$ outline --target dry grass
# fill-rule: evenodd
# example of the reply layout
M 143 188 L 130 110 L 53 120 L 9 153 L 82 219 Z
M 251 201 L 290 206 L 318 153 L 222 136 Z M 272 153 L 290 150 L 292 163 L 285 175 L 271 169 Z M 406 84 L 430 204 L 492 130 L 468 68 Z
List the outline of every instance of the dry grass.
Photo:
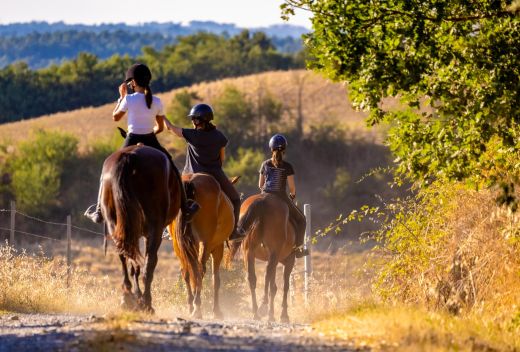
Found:
M 291 119 L 296 116 L 299 88 L 302 87 L 301 108 L 307 124 L 313 121 L 328 121 L 339 120 L 348 124 L 354 130 L 367 135 L 369 139 L 381 141 L 381 134 L 375 130 L 369 130 L 365 127 L 364 114 L 354 110 L 348 100 L 345 86 L 338 83 L 333 83 L 314 73 L 302 70 L 297 71 L 276 71 L 235 78 L 231 78 L 213 82 L 205 82 L 187 88 L 195 92 L 205 101 L 211 103 L 223 89 L 227 85 L 233 85 L 244 92 L 254 101 L 261 92 L 269 92 L 284 104 L 284 113 L 286 118 Z M 126 127 L 126 119 L 117 124 L 113 123 L 111 115 L 114 104 L 108 104 L 96 108 L 90 107 L 67 112 L 63 112 L 22 121 L 0 125 L 0 136 L 5 140 L 14 144 L 18 141 L 26 138 L 26 131 L 37 129 L 47 129 L 68 132 L 78 137 L 80 149 L 84 150 L 100 139 L 106 139 L 113 135 L 116 125 Z M 166 93 L 158 94 L 167 108 L 173 97 L 180 90 L 174 90 Z M 163 134 L 160 139 L 163 144 L 170 147 L 174 146 L 174 139 L 170 136 Z
M 323 317 L 314 323 L 314 327 L 322 334 L 336 338 L 352 340 L 358 347 L 368 347 L 375 350 L 426 351 L 513 351 L 520 349 L 520 335 L 506 324 L 492 324 L 487 320 L 476 314 L 463 317 L 457 317 L 444 313 L 428 311 L 422 308 L 399 305 L 393 306 L 366 302 L 354 306 L 344 311 L 331 314 Z

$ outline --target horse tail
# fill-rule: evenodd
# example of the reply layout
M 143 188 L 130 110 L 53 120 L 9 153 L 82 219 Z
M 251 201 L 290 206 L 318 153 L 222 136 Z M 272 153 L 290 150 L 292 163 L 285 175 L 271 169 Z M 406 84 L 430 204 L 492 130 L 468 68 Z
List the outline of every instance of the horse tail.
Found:
M 144 212 L 137 198 L 130 181 L 135 167 L 135 161 L 136 155 L 132 153 L 122 153 L 116 165 L 113 175 L 113 196 L 116 213 L 116 225 L 112 236 L 115 242 L 116 247 L 119 253 L 132 260 L 139 262 L 141 258 L 139 246 L 139 239 L 144 230 Z
M 198 244 L 193 233 L 191 224 L 186 221 L 187 220 L 181 210 L 176 217 L 175 236 L 179 251 L 178 255 L 181 262 L 188 272 L 189 274 L 191 286 L 196 288 L 197 280 L 201 280 L 200 275 L 202 269 L 199 264 L 198 257 Z M 189 181 L 184 184 L 187 188 L 191 189 L 193 186 Z M 182 181 L 181 186 L 182 188 Z
M 249 241 L 253 240 L 251 235 L 248 235 L 254 230 L 258 230 L 257 233 L 262 233 L 263 226 L 264 226 L 263 222 L 266 205 L 264 199 L 257 199 L 251 203 L 247 209 L 244 215 L 242 215 L 238 222 L 237 227 L 242 229 L 246 234 L 248 234 L 244 240 L 244 244 L 248 245 Z M 225 262 L 227 268 L 231 268 L 231 264 L 235 257 L 241 246 L 241 242 L 231 242 L 229 254 L 226 258 Z

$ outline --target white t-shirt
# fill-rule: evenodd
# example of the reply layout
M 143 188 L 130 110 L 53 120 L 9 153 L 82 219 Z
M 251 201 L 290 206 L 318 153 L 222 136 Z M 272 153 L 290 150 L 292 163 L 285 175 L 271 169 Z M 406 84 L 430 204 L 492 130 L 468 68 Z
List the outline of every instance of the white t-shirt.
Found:
M 156 120 L 156 116 L 160 115 L 164 116 L 163 104 L 158 97 L 154 96 L 152 102 L 150 110 L 146 105 L 145 94 L 136 92 L 132 94 L 131 94 L 124 97 L 119 105 L 117 112 L 123 111 L 128 113 L 128 132 L 136 134 L 148 134 L 153 133 L 153 129 Z

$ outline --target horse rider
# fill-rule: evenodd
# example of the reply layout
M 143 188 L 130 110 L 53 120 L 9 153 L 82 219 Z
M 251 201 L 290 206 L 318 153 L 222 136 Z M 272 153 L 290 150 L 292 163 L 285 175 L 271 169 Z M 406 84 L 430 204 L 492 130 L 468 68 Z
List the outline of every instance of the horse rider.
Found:
M 259 172 L 259 187 L 262 193 L 271 193 L 276 195 L 286 203 L 289 209 L 289 217 L 295 226 L 296 233 L 295 248 L 295 256 L 299 258 L 309 254 L 308 249 L 303 249 L 303 245 L 306 225 L 306 219 L 304 215 L 294 202 L 296 195 L 296 191 L 293 166 L 288 162 L 282 159 L 288 144 L 286 138 L 280 134 L 276 134 L 269 140 L 269 147 L 272 153 L 271 158 L 264 161 L 261 166 Z M 289 188 L 289 196 L 286 192 L 287 184 Z
M 226 136 L 211 123 L 214 117 L 214 112 L 210 105 L 201 103 L 194 105 L 187 116 L 191 119 L 194 128 L 182 128 L 174 126 L 168 119 L 164 119 L 167 129 L 175 135 L 185 139 L 188 145 L 187 147 L 186 160 L 183 174 L 190 174 L 202 172 L 212 175 L 216 180 L 233 205 L 235 221 L 233 231 L 228 239 L 231 241 L 238 241 L 243 239 L 244 235 L 243 231 L 237 228 L 241 205 L 240 196 L 222 169 L 222 166 L 225 159 L 225 148 L 228 142 Z
M 161 151 L 167 156 L 171 163 L 173 169 L 180 181 L 181 178 L 178 170 L 174 165 L 172 157 L 164 147 L 158 141 L 156 135 L 164 130 L 164 123 L 165 115 L 162 102 L 158 97 L 153 95 L 150 87 L 150 83 L 152 76 L 150 69 L 145 65 L 141 63 L 136 63 L 128 69 L 125 76 L 125 80 L 119 87 L 120 98 L 118 100 L 113 112 L 113 120 L 117 122 L 128 112 L 128 133 L 123 144 L 122 148 L 141 143 L 147 146 L 152 147 Z M 181 208 L 185 216 L 189 219 L 197 209 L 197 204 L 190 200 L 186 199 L 184 187 L 181 187 Z M 88 217 L 95 223 L 99 223 L 103 220 L 100 206 L 101 188 L 100 186 L 98 197 L 98 203 L 88 208 L 84 215 Z

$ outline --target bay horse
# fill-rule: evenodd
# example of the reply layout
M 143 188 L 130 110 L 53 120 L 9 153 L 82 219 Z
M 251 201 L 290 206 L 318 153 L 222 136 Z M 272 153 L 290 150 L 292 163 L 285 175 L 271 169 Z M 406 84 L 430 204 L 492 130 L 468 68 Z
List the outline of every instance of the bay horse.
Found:
M 151 285 L 155 268 L 157 263 L 157 254 L 162 238 L 163 229 L 180 213 L 181 195 L 181 181 L 172 168 L 170 161 L 164 153 L 156 149 L 139 144 L 121 149 L 108 156 L 103 165 L 102 175 L 101 208 L 107 231 L 114 241 L 121 261 L 123 274 L 123 303 L 127 308 L 138 309 L 153 313 L 151 294 Z M 139 241 L 140 237 L 144 237 L 145 249 L 143 281 L 145 289 L 142 293 L 139 285 L 139 277 L 141 269 L 142 256 L 139 247 Z M 134 292 L 129 278 L 127 264 L 131 265 L 131 274 L 134 280 Z
M 203 173 L 194 173 L 181 176 L 188 193 L 188 197 L 193 199 L 201 206 L 189 224 L 180 214 L 171 224 L 169 230 L 172 238 L 174 250 L 181 263 L 181 273 L 187 287 L 188 295 L 188 307 L 193 318 L 202 319 L 201 301 L 202 283 L 206 270 L 206 263 L 211 254 L 213 265 L 213 313 L 215 318 L 221 318 L 222 314 L 219 305 L 220 271 L 220 265 L 223 259 L 224 243 L 232 232 L 234 224 L 233 205 L 213 176 Z M 236 177 L 232 182 L 236 182 Z
M 231 244 L 229 259 L 231 261 L 242 245 L 243 257 L 252 298 L 252 310 L 254 319 L 258 319 L 266 314 L 268 309 L 268 321 L 274 321 L 274 299 L 277 291 L 276 280 L 276 270 L 278 263 L 282 263 L 284 267 L 283 276 L 284 280 L 281 322 L 289 322 L 287 298 L 289 289 L 290 276 L 295 264 L 295 255 L 294 251 L 295 239 L 295 228 L 289 219 L 289 210 L 287 204 L 275 194 L 264 193 L 251 196 L 245 200 L 241 207 L 240 217 L 238 226 L 247 233 L 242 244 L 235 242 Z M 256 296 L 256 287 L 255 258 L 268 262 L 265 275 L 264 294 L 261 307 L 258 308 Z

